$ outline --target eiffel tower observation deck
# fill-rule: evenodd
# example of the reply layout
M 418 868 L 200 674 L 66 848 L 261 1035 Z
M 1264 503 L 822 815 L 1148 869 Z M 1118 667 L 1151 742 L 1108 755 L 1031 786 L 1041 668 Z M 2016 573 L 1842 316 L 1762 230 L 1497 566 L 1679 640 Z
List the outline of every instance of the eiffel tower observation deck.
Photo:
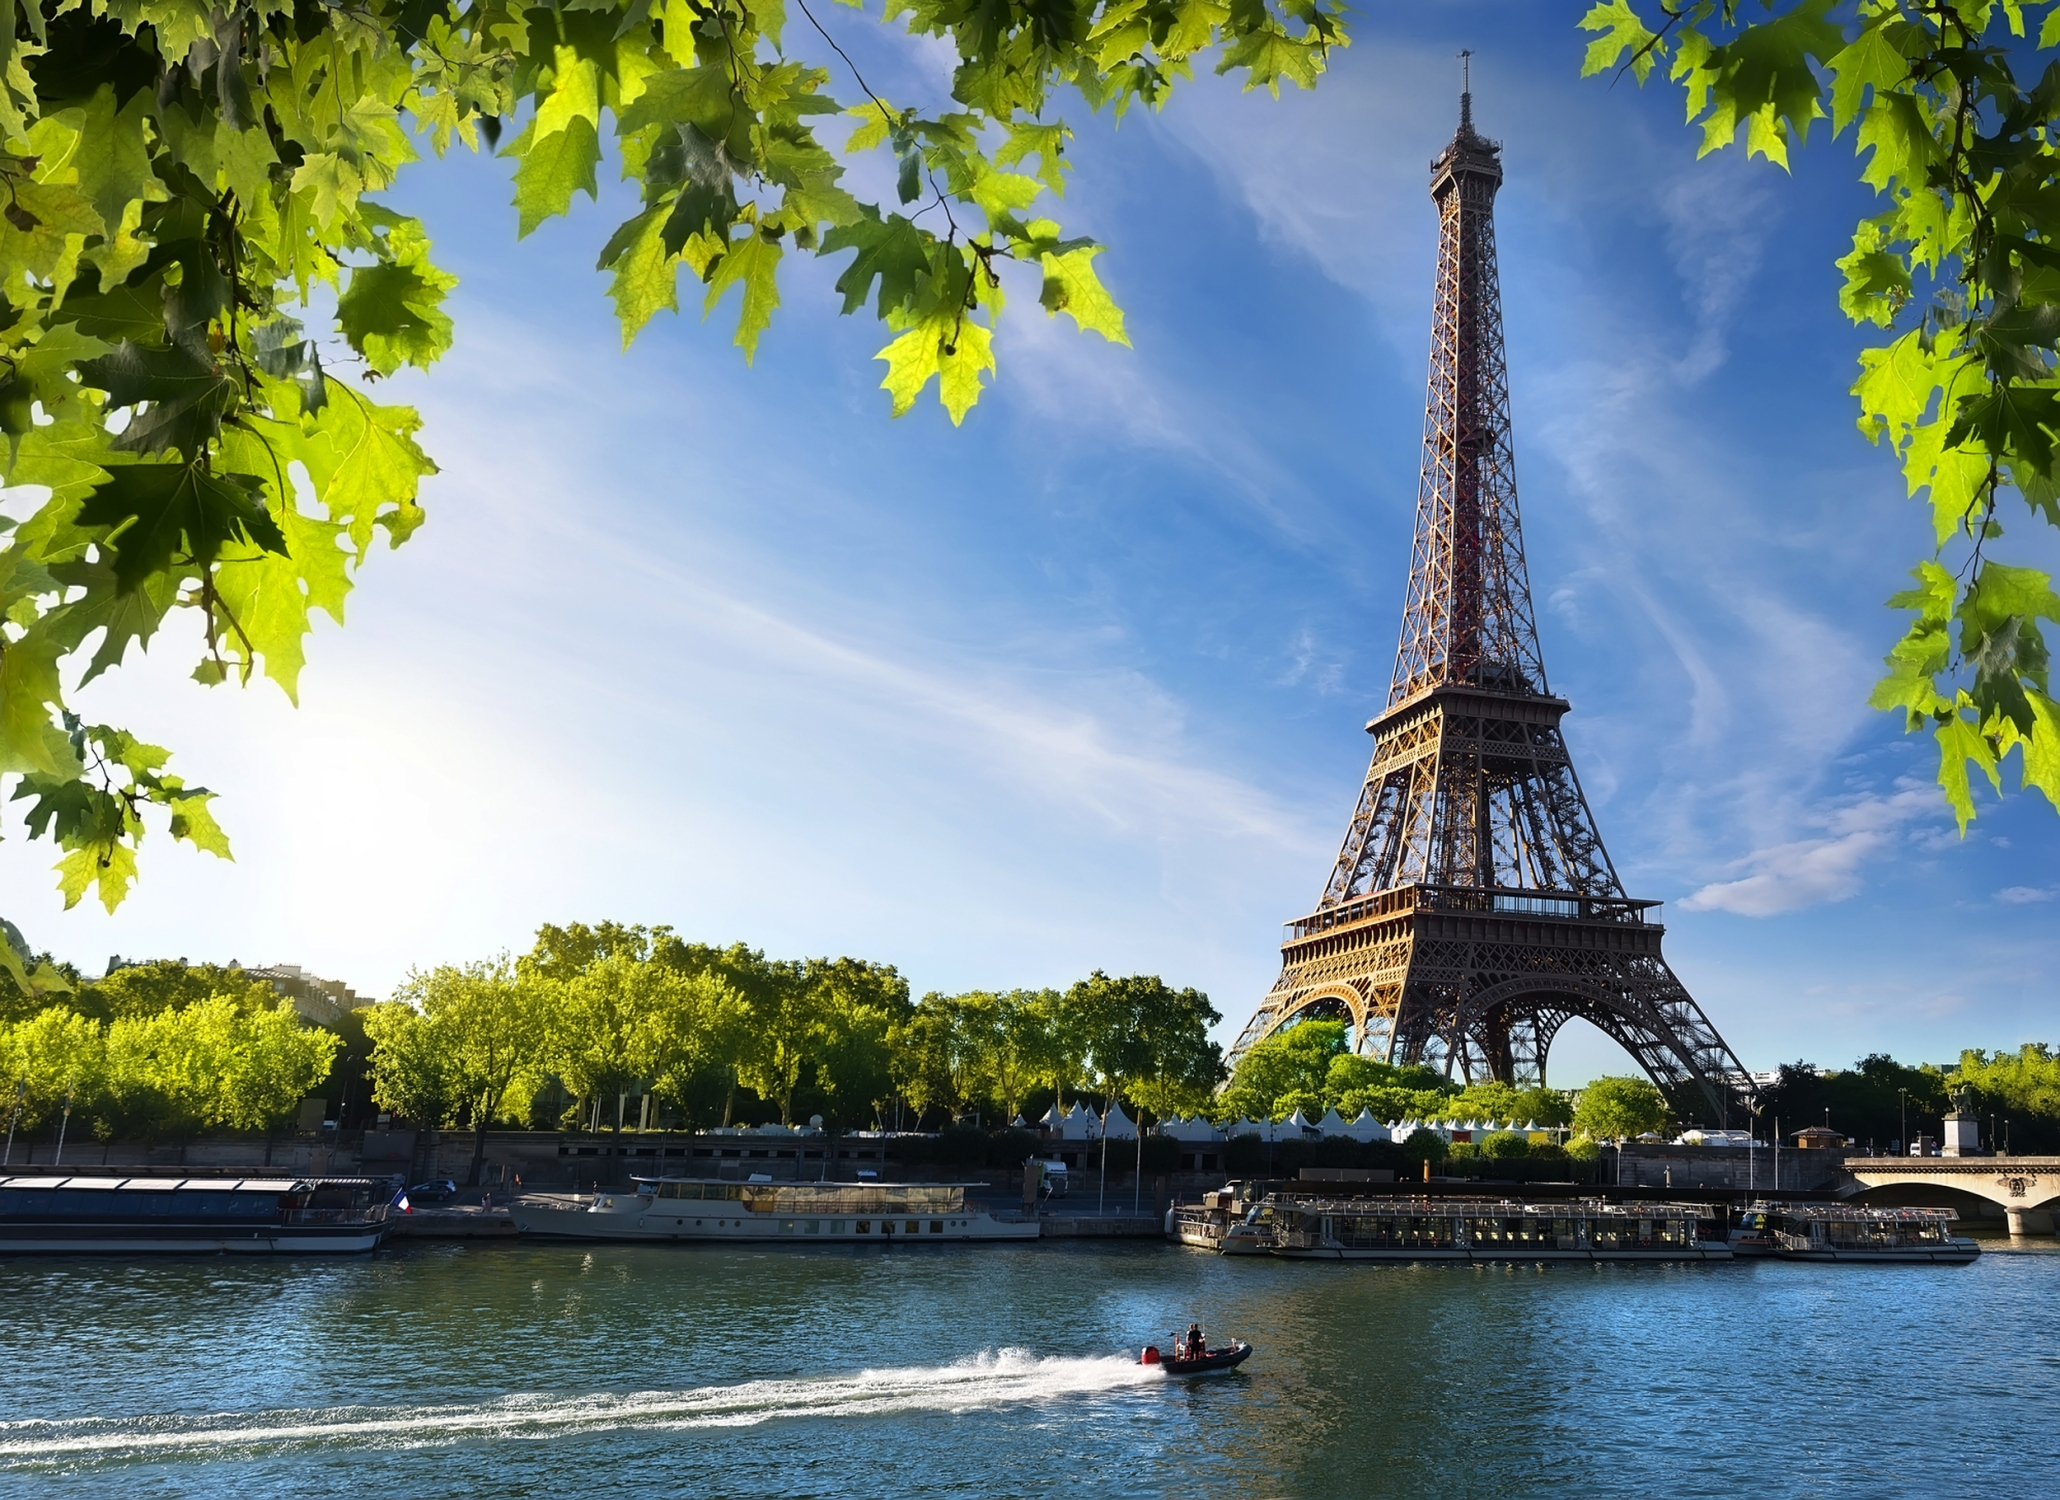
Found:
M 1289 923 L 1280 977 L 1231 1050 L 1233 1064 L 1252 1044 L 1310 1017 L 1346 1018 L 1357 1052 L 1388 1062 L 1429 1064 L 1466 1080 L 1543 1085 L 1550 1043 L 1569 1018 L 1587 1020 L 1621 1044 L 1667 1096 L 1680 1118 L 1723 1124 L 1739 1111 L 1744 1069 L 1664 959 L 1656 902 L 1626 895 L 1587 805 L 1559 728 L 1570 704 L 1550 691 L 1537 639 L 1517 502 L 1492 205 L 1503 178 L 1499 146 L 1474 130 L 1469 89 L 1462 92 L 1459 129 L 1430 169 L 1440 235 L 1419 491 L 1407 598 L 1387 706 L 1366 727 L 1375 747 L 1357 805 L 1316 910 Z

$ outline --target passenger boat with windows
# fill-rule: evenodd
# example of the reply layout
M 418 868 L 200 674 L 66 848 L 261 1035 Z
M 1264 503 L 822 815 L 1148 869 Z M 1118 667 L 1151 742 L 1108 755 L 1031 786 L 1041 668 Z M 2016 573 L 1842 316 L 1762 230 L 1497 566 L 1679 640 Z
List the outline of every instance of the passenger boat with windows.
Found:
M 1730 1260 L 1734 1253 L 1725 1243 L 1700 1237 L 1698 1222 L 1704 1211 L 1695 1205 L 1585 1201 L 1532 1204 L 1510 1201 L 1447 1199 L 1328 1199 L 1277 1195 L 1268 1202 L 1273 1229 L 1272 1254 L 1286 1258 L 1395 1261 L 1582 1260 L 1649 1261 Z
M 578 1198 L 520 1197 L 509 1210 L 520 1234 L 536 1238 L 670 1242 L 755 1242 L 823 1244 L 935 1243 L 1036 1240 L 1041 1232 L 1037 1219 L 1002 1220 L 966 1195 L 970 1184 L 794 1183 L 636 1177 L 632 1191 L 601 1190 Z
M 1951 1233 L 1958 1216 L 1952 1208 L 1874 1207 L 1845 1204 L 1772 1204 L 1761 1202 L 1742 1213 L 1730 1237 L 1735 1251 L 1797 1261 L 1838 1262 L 1965 1264 L 1977 1259 L 1981 1249 L 1977 1241 Z
M 1261 1255 L 1270 1251 L 1273 1241 L 1270 1206 L 1247 1201 L 1240 1184 L 1232 1183 L 1223 1189 L 1203 1193 L 1199 1205 L 1175 1205 L 1167 1211 L 1166 1230 L 1167 1236 L 1180 1244 L 1227 1255 Z
M 0 1175 L 0 1254 L 163 1253 L 361 1253 L 375 1249 L 393 1226 L 391 1185 L 365 1178 L 241 1178 Z

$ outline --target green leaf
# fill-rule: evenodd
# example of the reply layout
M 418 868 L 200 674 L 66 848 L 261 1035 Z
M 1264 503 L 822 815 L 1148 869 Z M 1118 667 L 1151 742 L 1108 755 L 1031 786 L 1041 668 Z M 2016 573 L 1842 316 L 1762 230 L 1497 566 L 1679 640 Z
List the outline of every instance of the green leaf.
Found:
M 344 600 L 351 586 L 345 569 L 350 555 L 336 544 L 345 529 L 339 524 L 314 520 L 289 507 L 276 517 L 289 545 L 281 551 L 256 551 L 221 558 L 215 572 L 215 585 L 233 626 L 225 632 L 226 648 L 250 665 L 245 651 L 263 657 L 265 673 L 297 704 L 297 678 L 305 663 L 304 639 L 311 629 L 310 610 L 319 608 L 343 624 Z
M 359 197 L 366 188 L 366 182 L 357 165 L 336 152 L 317 152 L 306 156 L 291 178 L 294 193 L 312 193 L 312 209 L 316 223 L 324 232 L 333 231 L 342 217 L 355 209 Z
M 912 300 L 920 284 L 931 276 L 930 248 L 934 240 L 905 217 L 891 214 L 883 221 L 877 208 L 866 204 L 856 222 L 833 229 L 823 238 L 820 253 L 827 256 L 850 247 L 858 252 L 834 285 L 844 297 L 843 311 L 847 316 L 864 306 L 876 278 L 880 284 L 876 307 L 882 317 Z
M 147 190 L 157 187 L 144 134 L 148 98 L 138 92 L 117 112 L 113 84 L 102 84 L 86 104 L 79 142 L 69 164 L 76 171 L 79 189 L 91 202 L 107 234 L 111 237 L 122 223 L 129 204 L 144 197 Z
M 573 116 L 562 129 L 532 141 L 522 150 L 515 178 L 516 190 L 515 201 L 519 214 L 518 237 L 525 237 L 546 219 L 568 212 L 574 192 L 581 191 L 598 200 L 597 166 L 601 157 L 597 129 L 583 116 Z
M 1618 66 L 1619 59 L 1627 53 L 1632 54 L 1631 66 L 1638 84 L 1644 83 L 1656 61 L 1665 55 L 1665 45 L 1643 22 L 1626 0 L 1610 0 L 1594 5 L 1581 20 L 1579 29 L 1605 33 L 1589 44 L 1584 59 L 1581 76 L 1588 77 Z
M 1903 257 L 1888 247 L 1882 219 L 1862 220 L 1855 232 L 1852 252 L 1835 262 L 1847 279 L 1839 294 L 1840 308 L 1855 322 L 1870 322 L 1887 328 L 1910 298 L 1912 287 L 1909 269 Z
M 996 165 L 1006 167 L 1017 165 L 1032 153 L 1039 157 L 1038 179 L 1056 196 L 1063 196 L 1065 185 L 1064 173 L 1071 168 L 1065 157 L 1065 142 L 1074 134 L 1063 122 L 1051 123 L 1022 122 L 1011 124 L 1008 139 L 993 153 Z M 1205 0 L 1187 0 L 1187 9 L 1217 9 Z
M 2021 785 L 2041 790 L 2056 808 L 2060 808 L 2060 708 L 2044 693 L 2034 692 L 2029 695 L 2030 707 L 2036 724 L 2031 733 L 2018 735 L 2015 742 L 2023 747 Z
M 1276 25 L 1265 26 L 1226 46 L 1215 71 L 1220 75 L 1240 68 L 1248 70 L 1245 91 L 1264 86 L 1277 98 L 1280 79 L 1285 78 L 1304 89 L 1313 89 L 1325 65 L 1325 47 L 1319 42 L 1290 35 Z
M 337 323 L 353 349 L 364 355 L 373 370 L 390 375 L 404 363 L 427 368 L 451 348 L 453 324 L 440 307 L 445 296 L 457 283 L 457 278 L 424 263 L 413 264 L 381 263 L 353 268 L 347 288 L 336 304 Z
M 1903 86 L 1910 77 L 1909 62 L 1889 39 L 1888 24 L 1878 20 L 1864 26 L 1854 41 L 1829 59 L 1827 66 L 1834 76 L 1832 117 L 1834 133 L 1842 133 L 1860 112 L 1865 92 L 1870 88 L 1881 97 Z
M 57 564 L 54 569 L 65 585 L 84 589 L 82 596 L 55 609 L 45 618 L 49 628 L 63 639 L 67 650 L 74 650 L 97 629 L 103 637 L 80 681 L 81 686 L 123 662 L 129 642 L 140 642 L 145 648 L 178 597 L 179 580 L 171 574 L 149 574 L 133 592 L 120 590 L 110 557 L 104 553 L 92 561 L 81 558 Z
M 1122 312 L 1099 281 L 1091 261 L 1103 248 L 1092 243 L 1060 254 L 1047 252 L 1040 256 L 1045 275 L 1040 301 L 1050 315 L 1068 312 L 1082 331 L 1095 331 L 1111 342 L 1129 345 Z
M 173 837 L 191 842 L 196 848 L 234 862 L 226 834 L 220 827 L 208 806 L 216 794 L 201 789 L 170 798 L 171 815 L 169 831 Z
M 894 416 L 904 415 L 933 375 L 939 379 L 939 397 L 957 426 L 980 394 L 980 371 L 994 369 L 990 329 L 947 308 L 931 313 L 880 351 L 876 358 L 888 363 L 888 373 L 880 385 L 892 395 Z
M 212 360 L 185 343 L 155 350 L 125 340 L 106 355 L 78 363 L 81 380 L 108 393 L 111 408 L 148 404 L 115 441 L 116 448 L 155 454 L 171 446 L 190 458 L 197 457 L 219 431 L 222 416 L 236 401 L 238 390 Z
M 1871 155 L 1861 175 L 1863 182 L 1884 193 L 1900 185 L 1921 190 L 1933 165 L 1943 159 L 1943 149 L 1934 136 L 1925 103 L 1905 93 L 1878 94 L 1860 121 L 1857 149 Z
M 76 905 L 89 888 L 97 887 L 99 899 L 110 914 L 114 913 L 133 885 L 137 873 L 135 852 L 129 845 L 119 842 L 108 842 L 74 850 L 53 867 L 61 874 L 59 884 L 67 911 Z
M 670 207 L 662 206 L 645 211 L 619 229 L 609 248 L 615 252 L 607 263 L 614 271 L 609 291 L 622 329 L 623 344 L 626 349 L 640 329 L 661 309 L 677 311 L 678 260 L 667 250 L 665 231 Z
M 712 311 L 725 291 L 732 285 L 742 286 L 742 301 L 735 343 L 744 349 L 748 363 L 753 359 L 759 336 L 768 324 L 779 303 L 776 275 L 783 249 L 781 243 L 754 231 L 731 243 L 714 267 L 704 302 L 704 318 Z
M 80 511 L 81 524 L 115 528 L 108 539 L 116 552 L 114 571 L 120 591 L 135 591 L 149 575 L 170 571 L 176 554 L 184 565 L 203 568 L 214 561 L 224 545 L 239 539 L 280 554 L 286 551 L 286 541 L 262 504 L 256 482 L 241 476 L 216 476 L 191 463 L 136 464 L 112 466 L 108 479 L 96 487 Z
M 1995 754 L 1988 740 L 1975 724 L 1955 713 L 1942 720 L 1933 731 L 1941 756 L 1938 780 L 1954 813 L 1960 833 L 1964 837 L 1966 826 L 1975 816 L 1967 767 L 1970 762 L 1985 772 L 1994 788 L 2000 790 L 2000 775 Z
M 32 630 L 22 638 L 8 643 L 0 656 L 0 770 L 7 772 L 37 772 L 54 776 L 79 774 L 79 762 L 51 723 L 51 708 L 61 708 L 63 700 L 59 666 L 62 654 L 61 643 L 45 633 Z
M 349 399 L 331 401 L 321 413 L 313 433 L 303 438 L 293 452 L 308 470 L 315 492 L 335 522 L 344 525 L 360 557 L 368 550 L 375 525 L 385 525 L 396 548 L 420 524 L 424 513 L 415 502 L 421 479 L 438 471 L 412 437 L 422 420 L 412 408 L 372 404 L 352 392 Z
M 2010 619 L 2038 617 L 2060 622 L 2060 595 L 2055 595 L 2050 574 L 2033 569 L 2008 566 L 1989 561 L 1981 567 L 1959 609 L 1963 652 L 1971 654 L 1979 640 Z
M 1964 400 L 1945 442 L 1954 446 L 1971 436 L 1990 454 L 2019 457 L 2041 473 L 2053 472 L 2052 431 L 2060 423 L 2060 390 L 2017 384 L 1997 384 L 1984 395 Z

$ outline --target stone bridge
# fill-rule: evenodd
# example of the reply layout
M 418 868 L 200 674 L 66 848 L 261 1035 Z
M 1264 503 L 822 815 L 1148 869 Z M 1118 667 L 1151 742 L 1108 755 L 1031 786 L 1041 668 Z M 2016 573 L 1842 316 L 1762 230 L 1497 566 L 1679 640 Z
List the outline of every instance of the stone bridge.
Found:
M 1840 1196 L 1864 1202 L 1943 1205 L 1976 1210 L 1982 1217 L 1995 1217 L 1993 1206 L 2002 1210 L 2012 1234 L 2054 1234 L 2056 1212 L 2060 1210 L 2060 1156 L 1998 1156 L 1976 1157 L 1847 1157 L 1844 1166 L 1852 1181 L 1842 1188 Z

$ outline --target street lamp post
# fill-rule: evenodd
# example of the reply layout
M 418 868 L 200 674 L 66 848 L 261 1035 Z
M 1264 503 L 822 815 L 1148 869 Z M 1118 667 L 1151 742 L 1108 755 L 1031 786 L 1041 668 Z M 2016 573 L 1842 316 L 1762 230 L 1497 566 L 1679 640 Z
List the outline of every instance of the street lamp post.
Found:
M 1900 1114 L 1898 1148 L 1901 1153 L 1907 1156 L 1909 1152 L 1909 1142 L 1907 1138 L 1907 1089 L 1899 1089 L 1899 1098 Z

